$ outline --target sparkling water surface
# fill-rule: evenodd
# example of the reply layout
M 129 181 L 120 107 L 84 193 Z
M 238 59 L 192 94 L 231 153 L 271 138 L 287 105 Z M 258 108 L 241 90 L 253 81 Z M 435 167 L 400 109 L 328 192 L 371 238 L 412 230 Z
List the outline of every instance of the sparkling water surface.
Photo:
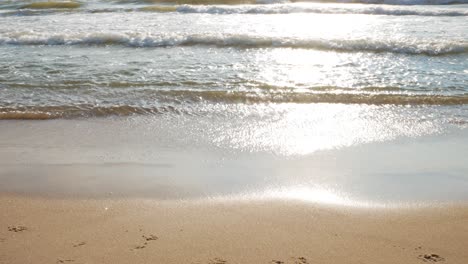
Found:
M 24 125 L 26 120 L 55 119 L 51 126 L 65 122 L 107 122 L 117 117 L 126 120 L 121 129 L 151 145 L 151 138 L 137 134 L 160 124 L 157 134 L 175 138 L 164 142 L 184 142 L 185 148 L 205 149 L 211 153 L 230 151 L 243 154 L 229 156 L 231 161 L 260 154 L 257 166 L 246 165 L 251 171 L 236 177 L 200 178 L 200 184 L 225 179 L 227 184 L 216 185 L 221 194 L 236 194 L 251 184 L 256 186 L 259 175 L 277 175 L 277 179 L 259 185 L 268 188 L 275 195 L 284 194 L 284 188 L 296 188 L 296 194 L 315 186 L 330 186 L 363 198 L 410 199 L 413 186 L 431 186 L 421 183 L 422 175 L 446 188 L 412 196 L 430 200 L 465 199 L 466 169 L 462 161 L 466 151 L 463 141 L 468 122 L 468 6 L 465 2 L 389 1 L 371 4 L 266 2 L 224 5 L 214 2 L 197 5 L 189 2 L 109 1 L 81 1 L 77 6 L 60 7 L 56 2 L 31 5 L 32 1 L 6 1 L 0 5 L 0 119 L 17 121 L 1 121 L 5 147 L 13 147 L 15 129 L 4 125 L 8 122 Z M 453 164 L 443 158 L 445 166 L 424 170 L 424 157 L 432 163 L 438 158 L 435 152 L 427 151 L 426 155 L 407 157 L 403 153 L 425 151 L 424 139 L 433 138 L 435 142 L 446 142 L 444 136 L 459 139 L 459 148 L 442 148 L 446 156 L 453 155 Z M 402 157 L 395 159 L 394 165 L 371 166 L 366 171 L 353 156 L 380 153 L 379 149 L 389 151 Z M 348 170 L 320 170 L 321 154 L 340 149 L 332 159 L 342 159 Z M 284 169 L 263 170 L 265 165 L 274 161 L 285 158 Z M 408 142 L 416 146 L 409 151 L 380 144 Z M 40 124 L 36 135 L 24 136 L 37 142 L 46 129 Z M 389 191 L 381 194 L 375 191 L 379 184 L 387 184 Z M 36 150 L 29 150 L 26 160 L 34 161 Z M 415 160 L 414 169 L 403 161 L 403 157 Z M 83 154 L 80 143 L 68 150 Z M 172 172 L 187 182 L 186 172 Z M 50 157 L 37 162 L 47 164 L 57 159 Z M 131 157 L 122 155 L 118 162 L 127 162 Z M 0 171 L 5 178 L 14 169 Z M 239 171 L 239 166 L 228 163 L 227 167 Z M 141 152 L 133 145 L 124 150 Z M 9 166 L 16 161 L 7 158 L 4 163 Z M 306 171 L 307 160 L 315 170 Z M 362 187 L 348 183 L 365 182 Z M 61 136 L 52 137 L 59 143 Z M 91 146 L 100 140 L 84 144 Z M 204 175 L 208 168 L 197 175 Z

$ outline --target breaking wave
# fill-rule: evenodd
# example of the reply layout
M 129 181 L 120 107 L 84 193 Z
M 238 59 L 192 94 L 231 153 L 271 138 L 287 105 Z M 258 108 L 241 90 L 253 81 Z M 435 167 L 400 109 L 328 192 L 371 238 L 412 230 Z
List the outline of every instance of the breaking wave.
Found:
M 251 4 L 268 4 L 285 3 L 304 2 L 327 3 L 350 3 L 373 4 L 398 5 L 440 5 L 463 4 L 467 4 L 468 0 L 116 0 L 117 3 L 138 3 L 142 4 L 155 3 L 166 3 L 187 4 L 208 5 L 223 4 L 228 5 Z
M 327 1 L 329 0 L 325 0 L 322 2 L 331 2 L 352 3 L 377 4 L 398 5 L 441 5 L 462 4 L 467 4 L 468 0 L 340 0 L 332 1 L 334 0 Z
M 286 14 L 304 13 L 319 14 L 356 14 L 377 15 L 400 16 L 445 16 L 449 17 L 464 16 L 468 16 L 468 10 L 458 9 L 454 10 L 446 9 L 433 9 L 429 10 L 404 7 L 366 6 L 332 5 L 325 5 L 325 6 L 314 4 L 299 5 L 295 4 L 282 4 L 278 5 L 243 5 L 239 6 L 217 5 L 157 5 L 135 8 L 125 8 L 121 7 L 117 8 L 85 9 L 73 9 L 69 8 L 61 9 L 23 9 L 0 13 L 0 16 L 34 16 L 68 12 L 103 13 L 126 12 L 153 12 L 160 13 L 173 12 L 190 14 L 194 13 L 207 14 Z
M 117 116 L 146 115 L 163 114 L 167 113 L 176 114 L 191 114 L 191 105 L 198 103 L 254 104 L 269 103 L 294 103 L 298 104 L 319 103 L 360 104 L 377 105 L 464 105 L 468 104 L 468 95 L 451 96 L 437 95 L 433 95 L 385 94 L 378 94 L 366 93 L 362 94 L 332 93 L 327 92 L 319 93 L 262 93 L 234 91 L 186 91 L 174 90 L 172 91 L 158 91 L 160 97 L 170 97 L 175 101 L 179 100 L 184 102 L 184 104 L 174 104 L 163 106 L 112 105 L 107 106 L 88 104 L 84 104 L 53 106 L 31 106 L 9 107 L 0 107 L 0 120 L 22 120 L 20 119 L 39 120 L 65 118 L 83 118 Z
M 46 2 L 35 2 L 19 7 L 22 9 L 53 9 L 51 8 L 60 9 L 71 9 L 78 8 L 82 6 L 82 4 L 78 2 L 64 1 L 48 1 Z
M 164 107 L 154 107 L 150 108 L 122 105 L 102 107 L 104 106 L 83 105 L 71 105 L 69 106 L 39 106 L 10 108 L 0 108 L 0 120 L 43 120 L 65 118 L 83 118 L 117 116 L 126 116 L 148 114 L 161 114 L 169 112 L 174 113 L 178 112 L 175 108 L 170 106 Z
M 252 5 L 235 7 L 231 6 L 205 6 L 183 5 L 174 8 L 173 12 L 188 13 L 228 14 L 280 14 L 303 13 L 332 14 L 357 14 L 380 15 L 405 16 L 468 16 L 468 10 L 464 11 L 444 10 L 417 10 L 405 8 L 388 8 L 379 6 L 365 7 L 329 6 L 322 7 L 319 5 Z M 160 6 L 152 6 L 141 9 L 141 10 L 160 12 Z M 162 10 L 168 12 L 170 9 Z
M 0 45 L 118 45 L 130 47 L 163 47 L 186 46 L 204 46 L 242 48 L 286 48 L 309 49 L 343 52 L 381 52 L 411 54 L 420 54 L 434 56 L 438 55 L 461 54 L 468 52 L 468 42 L 460 41 L 427 42 L 421 41 L 380 41 L 368 39 L 339 39 L 335 40 L 315 39 L 299 39 L 276 37 L 260 37 L 245 35 L 179 35 L 176 33 L 168 35 L 142 35 L 134 33 L 101 33 L 58 35 L 39 35 L 27 33 L 12 33 L 9 35 L 0 35 Z

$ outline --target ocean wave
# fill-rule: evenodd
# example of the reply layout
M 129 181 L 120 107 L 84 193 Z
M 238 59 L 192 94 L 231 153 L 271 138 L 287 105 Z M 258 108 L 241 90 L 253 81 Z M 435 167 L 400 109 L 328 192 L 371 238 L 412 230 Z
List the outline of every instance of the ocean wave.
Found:
M 109 0 L 95 1 L 88 2 L 86 1 L 74 1 L 70 0 L 60 1 L 40 1 L 22 0 L 14 1 L 4 0 L 0 6 L 0 9 L 22 8 L 33 9 L 74 9 L 86 6 L 92 6 L 97 3 L 107 5 L 111 4 L 116 4 L 120 6 L 125 5 L 146 5 L 150 4 L 179 5 L 193 5 L 202 6 L 223 5 L 230 6 L 253 5 L 271 5 L 280 4 L 303 3 L 348 4 L 374 4 L 378 5 L 409 6 L 440 5 L 453 5 L 468 4 L 468 0 Z
M 261 37 L 245 35 L 181 35 L 176 33 L 165 35 L 143 35 L 135 33 L 104 33 L 72 34 L 40 35 L 28 32 L 16 32 L 0 36 L 0 45 L 118 45 L 130 47 L 164 47 L 187 46 L 209 46 L 225 48 L 286 48 L 309 49 L 343 52 L 381 52 L 411 54 L 420 54 L 432 56 L 454 54 L 462 54 L 468 52 L 468 42 L 460 41 L 425 42 L 423 41 L 398 41 L 390 40 L 386 41 L 367 39 L 338 39 L 334 40 L 318 39 L 301 39 L 274 37 Z
M 142 8 L 143 11 L 165 12 L 169 11 L 183 13 L 197 13 L 220 14 L 281 14 L 304 13 L 331 14 L 357 14 L 380 15 L 405 16 L 468 16 L 468 10 L 463 11 L 445 10 L 417 10 L 405 8 L 390 8 L 378 6 L 366 7 L 342 7 L 336 6 L 304 5 L 252 5 L 235 7 L 229 6 L 204 6 L 182 5 L 183 6 L 174 7 L 174 10 L 168 9 L 160 10 L 160 6 L 153 6 Z
M 93 118 L 113 116 L 125 116 L 151 114 L 176 113 L 180 113 L 176 108 L 171 106 L 161 107 L 143 107 L 123 105 L 109 106 L 97 106 L 85 104 L 81 105 L 44 106 L 18 107 L 0 107 L 0 120 L 39 120 L 80 118 Z
M 164 114 L 193 114 L 193 104 L 200 103 L 252 104 L 289 103 L 301 104 L 318 103 L 358 104 L 377 105 L 464 105 L 468 104 L 468 95 L 448 96 L 441 95 L 403 94 L 386 94 L 364 93 L 353 94 L 343 93 L 260 93 L 236 91 L 158 91 L 160 96 L 172 97 L 173 101 L 183 101 L 184 104 L 157 106 L 113 105 L 104 106 L 100 105 L 85 104 L 52 106 L 31 106 L 9 107 L 0 107 L 0 120 L 22 120 L 20 119 L 39 120 L 65 118 L 83 118 L 117 116 L 147 115 Z
M 352 3 L 375 4 L 398 5 L 446 5 L 463 4 L 467 4 L 468 0 L 335 0 L 330 0 L 331 2 Z M 324 2 L 329 2 L 328 0 L 324 0 Z
M 195 5 L 221 5 L 219 4 L 228 5 L 255 4 L 267 4 L 290 3 L 349 3 L 372 4 L 395 5 L 443 5 L 466 4 L 468 3 L 468 0 L 117 0 L 116 3 L 123 4 L 121 3 L 128 4 L 126 3 L 139 4 L 164 3 L 186 4 Z
M 347 92 L 342 88 L 330 87 L 313 88 L 308 92 L 261 92 L 239 91 L 226 91 L 216 90 L 212 91 L 194 90 L 176 90 L 158 91 L 159 96 L 176 99 L 180 102 L 196 102 L 205 101 L 217 103 L 242 103 L 246 104 L 253 103 L 331 103 L 354 104 L 363 104 L 382 105 L 386 104 L 397 105 L 461 105 L 468 104 L 468 95 L 447 95 L 425 94 L 397 93 L 392 93 L 392 88 L 385 88 L 371 87 L 360 89 L 361 91 Z
M 157 5 L 135 8 L 102 8 L 80 9 L 22 9 L 0 13 L 0 16 L 36 16 L 61 13 L 81 12 L 82 13 L 106 13 L 129 12 L 153 12 L 160 13 L 173 12 L 189 14 L 218 14 L 222 15 L 235 14 L 291 14 L 300 13 L 323 14 L 354 14 L 377 15 L 400 16 L 445 16 L 449 17 L 468 16 L 468 10 L 450 10 L 446 9 L 430 10 L 424 10 L 410 9 L 406 7 L 365 6 L 351 6 L 345 5 L 341 6 L 333 5 L 306 5 L 284 4 L 278 5 L 246 5 L 238 6 L 216 5 Z
M 122 4 L 158 4 L 162 3 L 167 4 L 177 4 L 182 5 L 180 4 L 201 5 L 232 5 L 255 4 L 265 4 L 276 3 L 289 2 L 289 0 L 116 0 L 115 3 Z
M 49 1 L 45 2 L 35 2 L 24 5 L 19 8 L 23 9 L 71 9 L 78 8 L 82 6 L 82 3 L 69 1 Z
M 47 112 L 42 112 L 34 110 L 29 111 L 27 110 L 23 111 L 19 111 L 13 110 L 11 111 L 0 109 L 0 120 L 44 120 L 60 118 L 60 116 L 55 116 Z

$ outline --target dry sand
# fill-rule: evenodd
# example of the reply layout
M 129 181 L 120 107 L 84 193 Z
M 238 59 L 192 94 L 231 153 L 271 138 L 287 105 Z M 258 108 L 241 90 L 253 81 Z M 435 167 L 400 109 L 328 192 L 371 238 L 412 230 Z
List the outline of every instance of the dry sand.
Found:
M 32 198 L 4 195 L 0 199 L 0 263 L 201 263 L 410 263 L 468 263 L 468 208 L 464 206 L 389 209 L 336 207 L 292 201 L 185 201 L 173 202 L 137 199 L 125 200 L 85 200 Z

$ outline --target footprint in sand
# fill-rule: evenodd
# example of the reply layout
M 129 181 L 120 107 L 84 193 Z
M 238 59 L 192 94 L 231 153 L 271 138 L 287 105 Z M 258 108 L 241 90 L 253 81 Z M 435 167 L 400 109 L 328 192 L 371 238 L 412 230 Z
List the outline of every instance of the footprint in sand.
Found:
M 86 244 L 86 242 L 79 242 L 81 243 L 74 244 L 73 247 L 78 247 L 82 246 Z
M 151 234 L 147 236 L 146 235 L 142 235 L 142 238 L 146 241 L 142 244 L 144 245 L 139 245 L 133 248 L 132 250 L 137 249 L 142 249 L 146 248 L 146 245 L 147 247 L 149 241 L 154 241 L 160 239 L 156 236 Z
M 58 258 L 57 263 L 75 262 L 74 261 L 73 259 L 65 259 L 61 260 L 63 259 L 59 259 Z
M 300 257 L 296 258 L 294 263 L 297 264 L 308 264 L 308 262 L 306 258 L 304 257 Z
M 8 229 L 8 231 L 15 232 L 21 232 L 27 230 L 27 227 L 23 226 L 9 226 Z
M 210 260 L 209 264 L 223 264 L 227 263 L 227 261 L 223 259 L 219 258 L 215 258 L 211 260 Z
M 445 259 L 437 254 L 425 254 L 423 255 L 419 255 L 418 258 L 419 259 L 425 262 L 440 262 L 445 260 Z
M 158 240 L 158 237 L 154 235 L 150 235 L 148 236 L 142 235 L 143 238 L 147 241 L 151 241 Z
M 133 248 L 134 249 L 142 249 L 146 247 L 146 243 L 145 245 L 140 245 Z
M 298 257 L 296 258 L 292 258 L 293 263 L 296 264 L 309 264 L 309 263 L 305 257 Z M 271 263 L 278 264 L 284 264 L 286 263 L 280 260 L 272 260 Z

